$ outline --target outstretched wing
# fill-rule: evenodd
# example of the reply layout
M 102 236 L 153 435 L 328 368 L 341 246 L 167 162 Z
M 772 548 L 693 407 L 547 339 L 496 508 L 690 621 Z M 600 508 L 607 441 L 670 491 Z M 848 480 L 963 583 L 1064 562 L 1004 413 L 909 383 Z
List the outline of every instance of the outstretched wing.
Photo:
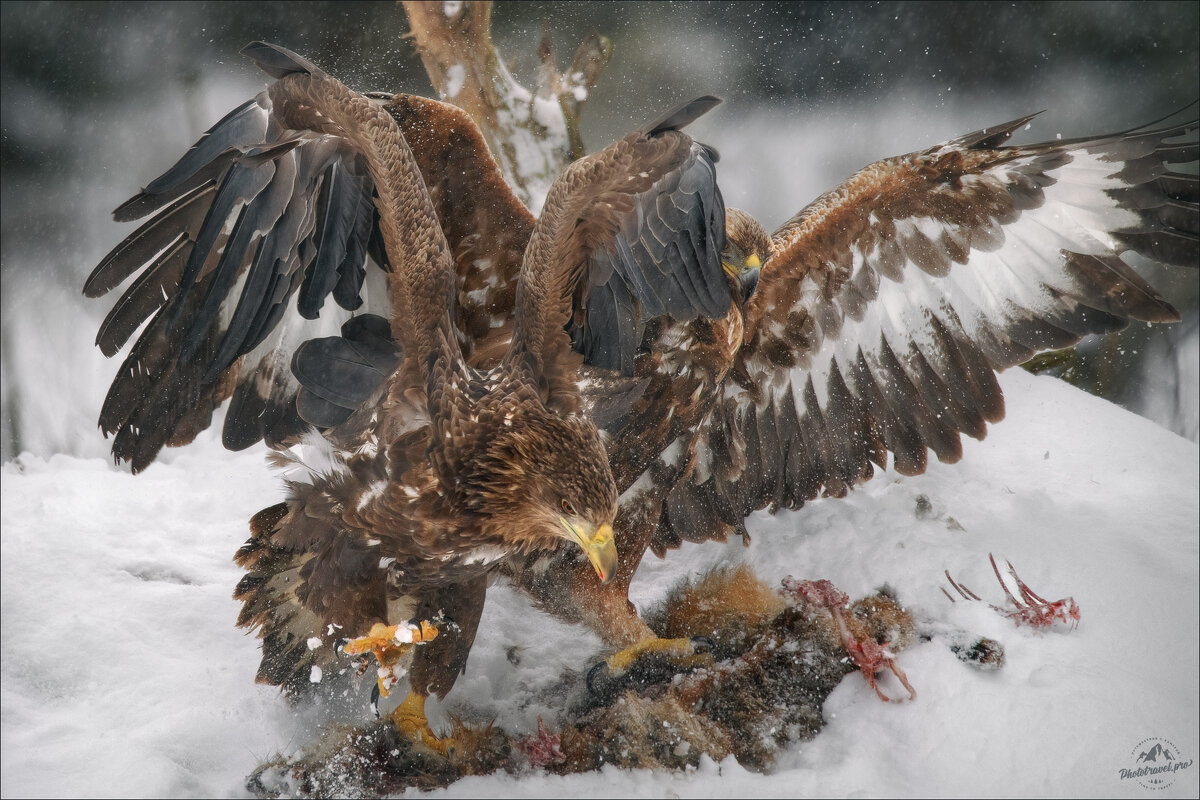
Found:
M 690 484 L 678 486 L 669 503 L 671 517 L 695 520 L 718 519 L 737 527 L 748 512 L 765 507 L 797 507 L 822 492 L 840 496 L 893 454 L 898 472 L 912 474 L 924 471 L 928 449 L 950 463 L 960 457 L 960 432 L 982 439 L 987 424 L 1003 417 L 1003 400 L 993 372 L 1026 360 L 1037 351 L 1071 345 L 1087 334 L 1117 330 L 1133 319 L 1158 322 L 1178 319 L 1176 312 L 1119 255 L 1126 252 L 1172 265 L 1197 267 L 1199 223 L 1197 177 L 1173 171 L 1168 165 L 1197 159 L 1196 122 L 1145 128 L 1110 136 L 1016 147 L 1001 146 L 1028 117 L 920 152 L 871 164 L 800 212 L 773 234 L 773 252 L 748 308 L 744 343 L 723 396 L 703 432 L 699 465 Z
M 288 366 L 297 343 L 320 333 L 331 333 L 365 301 L 370 310 L 390 317 L 384 276 L 368 280 L 365 259 L 377 227 L 373 184 L 361 155 L 336 136 L 301 135 L 281 124 L 265 91 L 218 122 L 175 165 L 114 212 L 114 219 L 125 222 L 158 212 L 104 258 L 85 283 L 85 295 L 100 296 L 140 271 L 140 275 L 119 299 L 98 333 L 97 343 L 106 355 L 116 354 L 145 320 L 150 319 L 114 380 L 101 412 L 100 425 L 106 434 L 114 434 L 113 455 L 140 470 L 149 464 L 164 444 L 184 444 L 209 424 L 211 411 L 233 394 L 222 437 L 227 447 L 239 450 L 261 439 L 278 443 L 304 429 L 295 409 L 296 385 Z M 256 42 L 245 49 L 270 75 L 324 74 L 300 56 Z M 319 316 L 331 293 L 342 313 Z
M 364 372 L 361 342 L 337 334 L 356 310 L 391 319 L 374 186 L 360 155 L 338 136 L 296 137 L 279 123 L 266 91 L 223 118 L 174 166 L 113 213 L 119 222 L 155 215 L 105 257 L 85 283 L 85 295 L 99 297 L 137 274 L 101 326 L 96 342 L 107 356 L 115 355 L 142 328 L 108 393 L 100 418 L 101 429 L 114 436 L 113 456 L 143 470 L 163 446 L 184 444 L 209 425 L 213 411 L 232 394 L 222 437 L 227 447 L 239 450 L 263 438 L 272 444 L 286 442 L 311 424 L 324 427 L 343 420 L 375 388 L 363 382 L 371 375 L 382 381 L 381 363 L 400 355 L 374 336 L 375 360 Z M 507 187 L 474 122 L 459 108 L 415 96 L 376 96 L 400 126 L 412 147 L 455 261 L 458 299 L 454 317 L 464 355 L 484 364 L 504 351 L 511 336 L 516 280 L 535 219 Z M 690 165 L 708 177 L 666 176 L 669 186 L 651 193 L 626 225 L 623 250 L 637 250 L 636 263 L 654 268 L 685 242 L 683 258 L 693 258 L 686 241 L 711 242 L 694 231 L 719 216 L 720 199 L 711 176 L 714 153 L 697 145 Z M 616 302 L 593 299 L 594 318 L 606 323 L 575 326 L 603 365 L 622 366 L 604 353 L 628 353 L 642 320 L 666 304 L 650 290 L 673 300 L 660 272 L 637 284 L 643 266 L 597 251 L 605 263 L 591 274 L 617 274 L 610 282 L 624 302 L 619 351 L 592 331 L 606 330 Z M 282 48 L 255 42 L 244 50 L 275 78 L 298 72 L 323 75 L 312 63 Z M 679 127 L 717 102 L 707 97 L 645 128 L 651 134 Z M 702 219 L 681 194 L 694 191 L 703 194 Z M 313 339 L 329 341 L 296 355 Z M 304 363 L 303 383 L 290 367 Z M 358 380 L 341 383 L 347 367 Z M 680 228 L 680 207 L 691 214 Z M 655 205 L 660 194 L 674 202 Z M 374 328 L 351 325 L 356 334 Z M 669 310 L 689 314 L 675 302 Z

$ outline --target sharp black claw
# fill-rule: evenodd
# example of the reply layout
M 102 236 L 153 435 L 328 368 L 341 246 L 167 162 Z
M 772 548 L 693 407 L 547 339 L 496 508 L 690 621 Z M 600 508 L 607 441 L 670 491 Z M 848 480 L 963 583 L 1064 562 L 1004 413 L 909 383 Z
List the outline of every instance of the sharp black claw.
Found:
M 692 669 L 678 653 L 674 656 L 650 650 L 641 654 L 623 670 L 613 671 L 606 660 L 592 666 L 587 673 L 586 684 L 590 696 L 596 703 L 607 704 L 625 691 L 631 689 L 641 692 L 670 680 L 673 675 Z M 714 654 L 716 646 L 714 640 L 706 636 L 694 636 L 689 639 L 693 656 L 699 655 Z
M 588 672 L 586 680 L 587 689 L 594 698 L 600 699 L 607 696 L 611 687 L 607 673 L 607 666 L 606 662 L 602 661 L 594 665 Z M 603 685 L 601 685 L 601 679 L 603 679 Z
M 370 708 L 375 718 L 379 718 L 380 714 L 378 705 L 381 696 L 378 681 L 372 685 L 371 693 Z
M 349 642 L 349 638 L 338 638 L 334 643 L 334 649 L 338 656 L 345 656 L 344 649 Z

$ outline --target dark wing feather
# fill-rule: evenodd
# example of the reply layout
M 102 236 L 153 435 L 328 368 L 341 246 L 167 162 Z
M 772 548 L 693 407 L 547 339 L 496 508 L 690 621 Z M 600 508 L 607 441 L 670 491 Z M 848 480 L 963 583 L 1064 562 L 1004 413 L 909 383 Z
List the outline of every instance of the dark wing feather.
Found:
M 369 205 L 372 185 L 360 158 L 351 157 L 335 160 L 326 170 L 321 180 L 322 190 L 318 198 L 315 237 L 317 255 L 312 269 L 308 270 L 297 301 L 301 315 L 310 320 L 317 317 L 326 298 L 343 279 L 343 273 L 351 276 L 338 296 L 351 304 L 359 301 L 357 290 L 361 283 L 359 279 L 365 255 L 365 235 L 369 233 L 365 226 L 370 224 L 372 209 Z M 346 263 L 348 256 L 358 257 L 358 264 Z M 345 305 L 352 310 L 356 306 Z
M 722 102 L 719 98 L 709 95 L 705 95 L 682 104 L 657 118 L 653 119 L 642 126 L 638 130 L 651 138 L 669 130 L 680 130 L 713 109 Z
M 1013 147 L 1001 146 L 1025 118 L 921 152 L 872 164 L 792 218 L 773 237 L 773 253 L 747 311 L 745 340 L 725 393 L 702 433 L 693 479 L 676 487 L 667 504 L 671 517 L 694 519 L 699 508 L 726 524 L 762 507 L 797 507 L 822 492 L 837 495 L 867 477 L 893 453 L 897 470 L 908 475 L 925 470 L 928 449 L 946 462 L 958 459 L 962 432 L 981 439 L 988 423 L 1003 417 L 1003 400 L 993 372 L 1026 360 L 1037 351 L 1073 344 L 1086 334 L 1116 330 L 1132 319 L 1160 322 L 1178 319 L 1175 311 L 1118 256 L 1127 250 L 1161 262 L 1195 268 L 1199 259 L 1196 178 L 1174 172 L 1167 164 L 1196 158 L 1196 122 L 1139 129 L 1114 136 Z
M 115 434 L 114 455 L 125 459 L 135 452 L 134 469 L 143 469 L 165 443 L 185 443 L 208 423 L 212 408 L 233 394 L 223 439 L 228 446 L 243 447 L 265 437 L 272 444 L 290 436 L 303 425 L 295 410 L 296 383 L 289 371 L 293 351 L 305 339 L 335 333 L 347 314 L 326 312 L 329 319 L 313 321 L 331 292 L 341 309 L 360 309 L 367 294 L 368 310 L 387 315 L 390 307 L 384 283 L 368 281 L 365 262 L 375 227 L 374 188 L 357 153 L 342 139 L 291 130 L 276 119 L 266 91 L 220 120 L 172 167 L 114 213 L 116 220 L 129 220 L 163 209 L 103 259 L 83 289 L 90 296 L 101 295 L 140 271 L 102 326 L 97 341 L 106 356 L 117 352 L 144 320 L 154 317 L 133 347 L 133 365 L 118 371 L 100 422 L 106 434 Z M 256 42 L 246 49 L 272 75 L 322 72 L 290 51 Z
M 124 203 L 113 212 L 114 220 L 120 222 L 136 220 L 158 209 L 211 180 L 215 182 L 246 148 L 265 141 L 268 117 L 261 105 L 261 96 L 244 103 L 221 120 L 204 134 L 174 166 L 153 181 L 137 195 Z
M 626 376 L 633 374 L 635 354 L 647 321 L 666 314 L 681 322 L 699 317 L 716 317 L 728 312 L 731 298 L 720 264 L 725 235 L 724 203 L 716 183 L 715 164 L 719 157 L 714 149 L 694 142 L 680 163 L 635 197 L 633 208 L 622 216 L 615 237 L 595 247 L 585 268 L 586 284 L 581 303 L 584 311 L 571 325 L 572 343 L 590 365 L 617 370 Z M 705 96 L 684 105 L 642 128 L 648 140 L 675 132 L 721 101 Z
M 103 430 L 114 433 L 113 452 L 115 458 L 131 462 L 136 470 L 144 469 L 164 445 L 188 440 L 208 425 L 212 413 L 230 392 L 229 383 L 223 381 L 200 391 L 204 355 L 214 344 L 210 341 L 188 360 L 178 358 L 169 334 L 168 309 L 164 307 L 158 310 L 143 331 L 118 372 L 102 406 L 99 422 Z M 171 426 L 144 425 L 143 420 L 171 419 Z M 185 322 L 195 310 L 194 306 L 186 306 L 182 315 Z M 159 376 L 159 380 L 153 383 L 146 380 L 147 375 Z
M 327 77 L 325 72 L 307 59 L 284 47 L 260 41 L 248 43 L 241 51 L 242 54 L 252 58 L 261 69 L 272 77 L 278 79 L 294 73 L 308 74 L 318 78 Z
M 171 206 L 125 239 L 104 258 L 88 277 L 83 290 L 86 297 L 100 297 L 123 282 L 135 271 L 183 236 L 190 240 L 194 240 L 211 204 L 216 187 L 215 181 L 196 188 L 173 202 Z
M 369 189 L 361 189 L 356 193 L 351 193 L 346 205 L 356 204 L 354 210 L 347 213 L 351 221 L 346 230 L 343 258 L 337 267 L 338 279 L 333 289 L 333 295 L 336 303 L 343 308 L 353 311 L 361 307 L 362 301 L 361 292 L 366 276 L 367 245 L 372 226 L 376 224 L 375 209 Z
M 191 251 L 193 244 L 185 234 L 179 234 L 173 243 L 147 266 L 134 284 L 120 297 L 99 328 L 95 342 L 106 357 L 111 357 L 119 351 L 142 323 L 158 310 L 177 289 L 185 263 Z
M 376 391 L 383 382 L 401 363 L 404 353 L 391 338 L 388 321 L 370 314 L 357 316 L 344 325 L 340 336 L 309 340 L 298 348 L 292 360 L 292 372 L 301 387 L 297 400 L 300 416 L 317 427 L 330 427 L 341 423 Z
M 184 357 L 190 356 L 213 326 L 233 286 L 261 239 L 257 234 L 272 227 L 278 219 L 286 202 L 282 195 L 289 194 L 295 184 L 294 166 L 286 160 L 277 165 L 266 165 L 252 171 L 237 165 L 219 191 L 186 265 L 171 312 L 170 325 L 176 325 L 183 303 L 208 257 L 214 251 L 217 238 L 237 208 L 236 221 L 221 250 L 199 312 L 184 333 L 181 351 Z

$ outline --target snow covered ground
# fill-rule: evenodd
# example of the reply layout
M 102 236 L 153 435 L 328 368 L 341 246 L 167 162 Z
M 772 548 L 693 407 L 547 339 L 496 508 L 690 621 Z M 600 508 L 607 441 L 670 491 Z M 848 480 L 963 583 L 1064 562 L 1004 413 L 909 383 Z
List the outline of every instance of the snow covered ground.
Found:
M 785 751 L 771 774 L 750 774 L 731 759 L 684 774 L 616 771 L 561 777 L 536 774 L 466 779 L 434 795 L 605 796 L 1114 796 L 1195 797 L 1200 791 L 1200 637 L 1195 620 L 1200 599 L 1197 445 L 1058 381 L 1014 370 L 1002 377 L 1009 415 L 983 442 L 968 441 L 960 465 L 933 464 L 925 476 L 905 479 L 885 472 L 844 500 L 817 501 L 798 512 L 752 519 L 753 544 L 691 546 L 645 563 L 633 589 L 639 607 L 653 602 L 678 578 L 723 560 L 745 560 L 771 583 L 787 575 L 828 578 L 856 597 L 887 581 L 911 607 L 1004 642 L 1009 662 L 999 673 L 974 672 L 937 642 L 914 646 L 899 661 L 920 694 L 914 703 L 883 705 L 856 674 L 848 677 L 826 702 L 827 727 L 815 741 Z M 293 752 L 315 736 L 321 722 L 291 710 L 274 690 L 253 684 L 258 642 L 235 627 L 233 553 L 247 535 L 246 519 L 282 494 L 278 481 L 263 465 L 262 452 L 225 453 L 211 430 L 197 444 L 171 454 L 136 478 L 100 459 L 24 456 L 2 467 L 2 794 L 6 796 L 241 796 L 244 776 L 275 751 Z M 555 711 L 540 694 L 567 667 L 585 667 L 599 642 L 590 633 L 530 611 L 520 594 L 495 586 L 466 673 L 432 720 L 456 708 L 488 709 L 510 731 L 528 731 Z M 992 603 L 1002 600 L 987 560 L 989 551 L 1012 561 L 1029 586 L 1051 600 L 1072 595 L 1083 610 L 1079 630 L 1065 634 L 1020 630 L 981 604 L 949 603 L 940 591 L 946 570 Z M 1120 775 L 1155 741 L 1165 742 L 1179 766 L 1165 788 L 1153 790 Z M 506 656 L 514 645 L 522 657 L 515 667 Z M 916 514 L 921 494 L 933 510 Z

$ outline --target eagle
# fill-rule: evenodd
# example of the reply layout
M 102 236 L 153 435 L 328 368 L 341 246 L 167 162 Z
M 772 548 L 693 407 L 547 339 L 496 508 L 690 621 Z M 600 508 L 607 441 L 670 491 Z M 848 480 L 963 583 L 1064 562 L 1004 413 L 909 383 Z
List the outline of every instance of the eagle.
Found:
M 577 557 L 565 551 L 509 561 L 505 570 L 544 607 L 593 628 L 618 651 L 596 667 L 618 677 L 647 651 L 665 651 L 687 660 L 686 642 L 657 640 L 628 600 L 628 587 L 644 554 L 737 535 L 750 542 L 744 519 L 756 510 L 797 509 L 818 496 L 842 497 L 880 468 L 911 476 L 924 472 L 930 450 L 943 463 L 960 460 L 962 433 L 980 440 L 1004 415 L 1004 399 L 995 374 L 1043 351 L 1071 346 L 1086 336 L 1121 330 L 1132 320 L 1163 324 L 1180 320 L 1177 311 L 1126 262 L 1200 267 L 1200 178 L 1183 167 L 1198 158 L 1197 120 L 1166 121 L 1108 135 L 1017 146 L 1004 144 L 1032 115 L 866 166 L 784 222 L 772 235 L 740 209 L 727 210 L 727 237 L 762 268 L 748 297 L 739 297 L 722 319 L 661 320 L 647 327 L 633 370 L 648 385 L 628 414 L 606 427 L 608 452 L 621 500 L 615 529 L 620 552 L 614 579 L 604 584 L 562 579 L 569 570 L 581 574 Z
M 175 165 L 114 213 L 119 219 L 158 213 L 107 256 L 86 282 L 85 293 L 100 294 L 141 270 L 97 334 L 101 349 L 118 348 L 147 320 L 104 404 L 100 425 L 115 436 L 113 454 L 143 468 L 160 447 L 194 435 L 224 396 L 233 395 L 223 439 L 235 447 L 261 437 L 282 448 L 273 461 L 289 472 L 287 499 L 253 516 L 252 537 L 235 558 L 247 571 L 235 594 L 244 602 L 239 624 L 258 628 L 264 640 L 260 679 L 297 692 L 334 656 L 333 631 L 343 632 L 349 654 L 371 651 L 389 668 L 414 644 L 408 696 L 392 715 L 399 726 L 422 740 L 446 747 L 429 729 L 424 709 L 429 694 L 446 695 L 464 666 L 481 615 L 488 578 L 502 562 L 571 542 L 593 566 L 596 581 L 610 580 L 616 564 L 617 490 L 595 420 L 604 398 L 580 399 L 581 348 L 614 353 L 632 318 L 600 332 L 582 309 L 593 283 L 602 286 L 617 272 L 651 291 L 685 283 L 703 290 L 671 306 L 680 315 L 722 314 L 730 302 L 718 245 L 723 239 L 723 207 L 711 176 L 714 154 L 678 129 L 714 105 L 713 97 L 688 103 L 562 172 L 504 268 L 504 283 L 493 274 L 489 283 L 506 297 L 504 336 L 474 334 L 475 305 L 459 309 L 460 277 L 428 181 L 404 134 L 407 128 L 426 159 L 437 157 L 420 138 L 429 115 L 398 124 L 402 114 L 348 88 L 294 52 L 256 42 L 243 50 L 276 80 L 268 89 L 220 121 Z M 633 257 L 615 260 L 609 251 L 625 223 L 672 232 Z M 303 338 L 310 317 L 321 332 L 323 304 L 329 295 L 345 309 L 368 308 L 345 322 L 338 336 Z M 664 223 L 667 207 L 644 202 L 673 193 L 708 193 L 685 202 L 681 228 Z M 597 375 L 617 404 L 638 387 Z M 377 684 L 384 693 L 400 673 L 395 668 Z M 368 251 L 383 269 L 363 269 Z
M 798 508 L 817 496 L 842 496 L 881 467 L 912 475 L 924 471 L 929 451 L 947 463 L 961 457 L 961 434 L 981 438 L 1005 410 L 995 371 L 1135 320 L 1178 320 L 1176 312 L 1121 256 L 1196 268 L 1200 246 L 1197 178 L 1169 166 L 1197 159 L 1196 121 L 1158 123 L 1111 135 L 1018 146 L 1005 144 L 1031 117 L 979 130 L 921 151 L 868 165 L 770 233 L 747 213 L 725 208 L 716 184 L 716 152 L 678 130 L 716 101 L 703 98 L 643 127 L 634 136 L 678 140 L 679 159 L 653 175 L 621 162 L 620 175 L 634 184 L 606 217 L 608 227 L 573 265 L 555 330 L 571 342 L 542 363 L 541 379 L 573 382 L 578 411 L 599 428 L 619 506 L 611 524 L 617 553 L 603 583 L 582 549 L 568 542 L 498 555 L 493 564 L 551 613 L 590 626 L 619 651 L 605 666 L 618 672 L 647 649 L 688 658 L 696 643 L 656 639 L 628 600 L 628 584 L 647 550 L 661 555 L 682 543 L 746 535 L 744 517 L 758 509 Z M 343 437 L 383 415 L 409 425 L 412 409 L 389 406 L 383 388 L 411 350 L 398 309 L 379 302 L 375 285 L 393 269 L 373 200 L 380 187 L 355 150 L 325 137 L 289 151 L 307 178 L 275 194 L 239 172 L 259 168 L 281 141 L 260 98 L 220 121 L 174 169 L 116 212 L 117 219 L 132 219 L 169 205 L 104 260 L 84 291 L 98 295 L 145 267 L 102 327 L 97 342 L 110 355 L 151 317 L 114 383 L 100 420 L 117 456 L 141 470 L 163 446 L 185 443 L 209 424 L 213 410 L 229 397 L 222 440 L 233 449 L 264 439 L 275 447 L 317 440 L 347 463 L 358 455 Z M 413 152 L 453 263 L 452 329 L 469 369 L 494 369 L 508 359 L 528 314 L 520 290 L 551 203 L 537 219 L 513 196 L 470 117 L 451 106 L 411 95 L 370 96 L 398 125 Z M 256 517 L 242 559 L 250 571 L 239 593 L 247 603 L 242 622 L 264 628 L 263 679 L 301 689 L 316 656 L 303 646 L 317 599 L 288 592 L 296 558 L 275 530 L 277 511 Z M 454 658 L 440 657 L 435 692 L 453 683 L 475 629 L 447 612 L 462 633 L 418 647 L 413 665 L 454 644 Z M 319 595 L 353 592 L 374 580 L 332 561 Z M 277 79 L 300 57 L 259 44 L 250 46 Z M 430 591 L 413 617 L 434 616 L 453 600 Z M 281 269 L 258 269 L 260 256 L 286 262 Z

